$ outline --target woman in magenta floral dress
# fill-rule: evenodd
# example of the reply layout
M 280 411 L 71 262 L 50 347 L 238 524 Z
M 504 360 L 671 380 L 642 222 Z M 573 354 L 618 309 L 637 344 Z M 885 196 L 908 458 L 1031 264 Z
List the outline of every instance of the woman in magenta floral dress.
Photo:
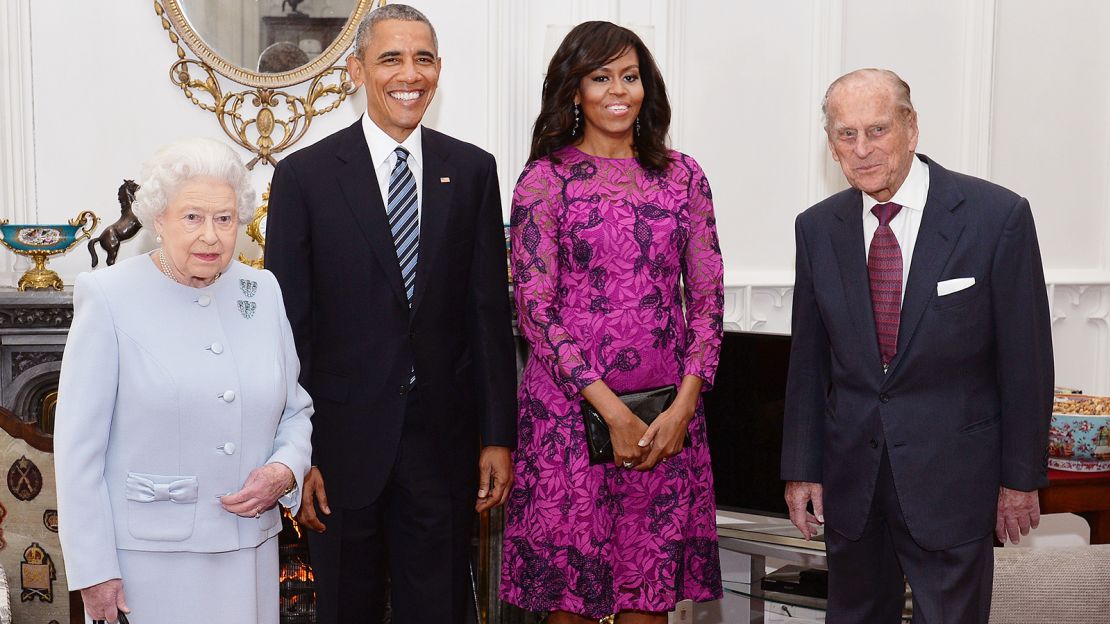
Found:
M 590 622 L 617 612 L 619 624 L 662 624 L 679 599 L 712 600 L 721 596 L 712 478 L 700 393 L 713 382 L 722 334 L 722 266 L 709 185 L 695 159 L 664 147 L 670 114 L 664 83 L 648 50 L 633 32 L 606 22 L 587 22 L 570 31 L 550 63 L 529 162 L 516 185 L 512 209 L 512 263 L 520 330 L 532 346 L 520 389 L 519 444 L 514 456 L 516 484 L 507 506 L 500 597 L 533 612 L 549 612 L 549 624 Z M 670 385 L 680 388 L 673 405 L 648 428 L 619 401 L 617 394 Z M 589 465 L 580 401 L 594 405 L 610 427 L 615 463 Z M 682 446 L 688 430 L 692 443 Z

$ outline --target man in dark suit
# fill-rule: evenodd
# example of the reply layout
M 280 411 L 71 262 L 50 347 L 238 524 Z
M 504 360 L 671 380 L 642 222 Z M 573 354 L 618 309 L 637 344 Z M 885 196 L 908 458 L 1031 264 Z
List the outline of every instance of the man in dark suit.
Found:
M 872 69 L 848 73 L 829 86 L 824 107 L 829 147 L 852 187 L 805 210 L 796 221 L 797 250 L 790 361 L 781 470 L 792 521 L 809 539 L 824 522 L 829 571 L 828 623 L 891 623 L 900 621 L 905 578 L 913 589 L 914 623 L 974 623 L 988 620 L 993 571 L 993 539 L 1018 541 L 1039 519 L 1037 489 L 1047 485 L 1047 433 L 1052 401 L 1053 363 L 1047 297 L 1037 239 L 1028 201 L 1000 186 L 947 170 L 916 151 L 918 128 L 908 85 L 892 72 Z
M 365 90 L 368 113 L 355 124 L 285 158 L 275 171 L 269 205 L 266 262 L 281 284 L 302 365 L 302 383 L 314 399 L 313 468 L 306 479 L 299 522 L 309 528 L 310 555 L 316 576 L 319 622 L 380 622 L 388 580 L 393 623 L 464 622 L 469 601 L 469 547 L 475 507 L 481 511 L 503 503 L 511 485 L 510 449 L 515 443 L 515 369 L 499 189 L 493 156 L 473 146 L 419 125 L 436 89 L 440 66 L 434 29 L 422 14 L 408 6 L 391 4 L 370 13 L 360 26 L 348 67 L 353 80 Z

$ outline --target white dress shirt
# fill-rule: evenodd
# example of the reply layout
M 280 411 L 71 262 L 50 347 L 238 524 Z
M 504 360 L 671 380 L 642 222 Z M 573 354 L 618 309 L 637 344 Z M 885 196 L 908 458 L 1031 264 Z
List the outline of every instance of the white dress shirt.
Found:
M 901 205 L 902 208 L 889 224 L 901 250 L 903 264 L 902 287 L 902 299 L 904 300 L 906 283 L 908 278 L 914 248 L 928 194 L 929 184 L 929 166 L 915 156 L 909 172 L 903 184 L 889 201 Z M 878 219 L 871 211 L 874 206 L 880 203 L 868 194 L 862 193 L 864 242 L 865 254 L 869 252 L 870 244 L 879 225 Z
M 411 154 L 406 162 L 416 181 L 418 217 L 422 217 L 422 150 L 421 127 L 419 126 L 400 144 L 380 128 L 365 113 L 362 117 L 362 127 L 374 167 L 384 205 L 388 211 L 388 188 L 390 176 L 397 160 L 395 152 L 397 147 L 403 147 Z

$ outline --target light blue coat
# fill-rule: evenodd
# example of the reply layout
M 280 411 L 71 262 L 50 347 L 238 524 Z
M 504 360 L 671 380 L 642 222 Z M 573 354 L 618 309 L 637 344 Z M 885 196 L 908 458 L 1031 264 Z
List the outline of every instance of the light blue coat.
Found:
M 70 589 L 84 588 L 121 575 L 116 550 L 213 553 L 254 547 L 281 531 L 279 509 L 271 509 L 258 518 L 242 518 L 223 510 L 216 497 L 240 490 L 252 469 L 277 461 L 293 469 L 298 488 L 281 502 L 297 511 L 303 477 L 310 465 L 312 400 L 298 384 L 299 364 L 278 284 L 270 272 L 253 269 L 234 260 L 218 281 L 202 289 L 180 285 L 160 273 L 147 255 L 139 255 L 109 268 L 79 275 L 74 292 L 74 318 L 63 357 L 55 426 L 55 451 L 60 535 Z

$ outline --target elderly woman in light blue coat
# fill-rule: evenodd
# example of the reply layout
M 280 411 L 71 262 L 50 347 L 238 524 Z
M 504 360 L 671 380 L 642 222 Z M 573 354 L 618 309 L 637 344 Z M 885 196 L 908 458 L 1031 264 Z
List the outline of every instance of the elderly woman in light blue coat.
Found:
M 278 502 L 297 511 L 302 478 L 310 466 L 311 400 L 298 384 L 299 363 L 278 284 L 272 275 L 232 260 L 237 232 L 252 216 L 254 194 L 245 168 L 227 144 L 194 138 L 165 147 L 145 163 L 134 210 L 145 226 L 158 232 L 159 249 L 78 277 L 74 293 L 74 319 L 63 358 L 55 430 L 55 451 L 60 533 L 69 588 L 81 590 L 87 618 L 115 621 L 120 610 L 135 624 L 230 622 L 278 623 L 278 536 L 281 526 Z

